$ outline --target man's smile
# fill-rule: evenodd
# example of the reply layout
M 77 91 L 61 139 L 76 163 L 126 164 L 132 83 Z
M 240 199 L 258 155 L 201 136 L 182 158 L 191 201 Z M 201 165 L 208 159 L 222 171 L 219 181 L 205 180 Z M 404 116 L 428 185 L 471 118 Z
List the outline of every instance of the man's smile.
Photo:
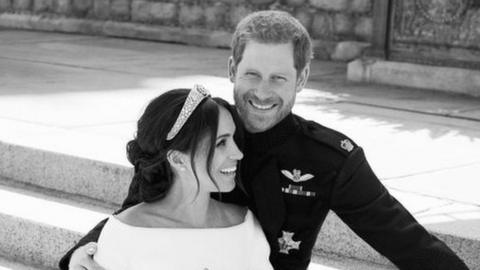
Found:
M 260 104 L 255 102 L 251 100 L 248 100 L 248 103 L 253 107 L 256 109 L 263 111 L 267 111 L 272 109 L 277 106 L 276 105 L 275 103 L 267 104 Z

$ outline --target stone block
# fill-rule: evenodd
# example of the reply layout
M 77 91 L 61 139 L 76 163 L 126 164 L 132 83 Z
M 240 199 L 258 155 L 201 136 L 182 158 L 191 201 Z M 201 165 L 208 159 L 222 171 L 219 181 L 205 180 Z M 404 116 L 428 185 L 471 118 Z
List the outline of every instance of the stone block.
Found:
M 317 39 L 318 40 L 313 40 L 313 49 L 314 57 L 315 59 L 326 60 L 331 60 L 331 56 L 334 51 L 337 44 L 336 42 L 332 41 L 325 40 L 321 40 Z
M 186 26 L 201 25 L 203 21 L 203 16 L 204 12 L 202 7 L 198 5 L 182 5 L 180 6 L 179 15 L 179 24 L 183 26 Z
M 355 13 L 366 13 L 371 11 L 372 9 L 372 0 L 352 0 L 350 8 L 351 11 Z
M 178 8 L 176 4 L 172 3 L 151 3 L 150 6 L 150 18 L 155 22 L 163 23 L 167 22 L 171 22 L 175 20 L 177 16 L 178 12 Z
M 449 67 L 434 66 L 400 62 L 366 59 L 358 59 L 348 64 L 347 75 L 348 80 L 394 85 L 425 89 L 445 91 L 480 97 L 480 71 Z
M 388 261 L 364 241 L 351 230 L 337 215 L 330 211 L 327 216 L 322 226 L 322 229 L 317 237 L 320 241 L 316 241 L 314 249 L 332 252 L 331 254 L 341 254 L 346 257 L 361 259 L 365 261 L 374 262 L 383 265 L 388 264 Z M 356 267 L 352 268 L 342 268 L 345 269 L 359 269 Z M 369 269 L 375 269 L 374 267 Z
M 290 6 L 300 6 L 304 4 L 306 0 L 286 0 L 285 3 Z
M 314 38 L 318 37 L 323 38 L 332 36 L 333 28 L 333 20 L 329 13 L 316 13 L 314 17 L 311 30 L 312 31 L 312 35 Z
M 343 41 L 345 42 L 339 42 L 336 47 L 331 57 L 332 60 L 341 61 L 349 61 L 360 57 L 366 48 L 370 46 L 370 44 L 365 42 L 347 41 Z
M 215 5 L 206 7 L 205 10 L 205 23 L 207 27 L 207 28 L 212 29 L 222 28 L 225 24 L 225 16 L 228 10 L 228 8 L 225 4 L 221 3 L 216 3 Z
M 252 12 L 253 12 L 253 10 L 247 6 L 236 6 L 230 8 L 230 25 L 234 30 L 236 26 L 240 21 L 242 19 Z
M 93 12 L 95 19 L 108 19 L 110 16 L 110 0 L 95 0 L 93 4 Z
M 53 0 L 34 0 L 33 5 L 33 11 L 36 12 L 47 12 L 53 9 Z
M 310 30 L 312 24 L 313 18 L 313 14 L 307 9 L 303 8 L 299 9 L 294 13 L 295 18 L 300 21 L 301 24 L 308 30 Z
M 271 4 L 277 0 L 249 0 L 249 2 L 255 5 L 262 5 Z
M 72 0 L 71 4 L 72 6 L 72 11 L 75 16 L 82 17 L 86 17 L 92 13 L 93 13 L 93 0 Z
M 15 11 L 27 11 L 31 9 L 32 4 L 32 0 L 13 0 L 13 7 Z
M 365 41 L 369 41 L 371 38 L 373 34 L 373 19 L 369 17 L 359 17 L 357 21 L 354 30 L 355 35 L 359 37 L 361 40 Z
M 235 5 L 240 4 L 244 4 L 248 1 L 246 0 L 219 0 L 218 2 L 229 4 Z
M 0 0 L 0 12 L 6 11 L 10 9 L 11 9 L 12 5 L 11 4 L 11 0 Z
M 22 218 L 12 215 L 0 213 L 0 251 L 4 257 L 8 257 L 29 265 L 43 265 L 34 268 L 41 269 L 57 269 L 58 260 L 64 252 L 81 238 L 82 233 L 72 230 L 63 229 L 62 227 L 49 225 L 42 222 L 36 222 L 36 218 L 31 219 L 26 217 Z M 34 205 L 25 206 L 25 201 L 29 201 L 29 199 L 19 202 L 24 207 L 32 207 L 35 217 L 42 214 L 46 216 L 52 215 L 44 211 L 41 201 Z M 11 268 L 11 266 L 5 268 L 3 263 L 1 269 L 35 269 L 27 266 Z M 59 216 L 50 216 L 50 220 L 55 220 Z
M 347 9 L 349 1 L 347 0 L 309 0 L 310 4 L 315 7 L 324 10 L 343 11 Z
M 0 142 L 0 147 L 2 158 L 8 158 L 8 162 L 0 164 L 0 175 L 20 182 L 53 190 L 75 194 L 111 203 L 118 204 L 122 202 L 122 197 L 126 196 L 128 184 L 131 180 L 131 169 L 122 165 L 114 164 L 83 158 L 76 156 L 23 146 L 9 144 Z M 29 167 L 24 166 L 20 161 L 32 163 Z
M 70 14 L 72 9 L 71 6 L 71 0 L 54 0 L 54 11 L 59 14 L 63 14 L 66 15 Z
M 123 20 L 129 20 L 130 18 L 130 10 L 131 0 L 111 0 L 110 3 L 110 14 L 114 19 Z
M 338 13 L 334 15 L 334 31 L 336 34 L 345 35 L 349 34 L 353 32 L 353 23 L 352 19 L 348 14 L 342 13 Z
M 150 20 L 151 18 L 150 10 L 151 4 L 143 0 L 133 0 L 131 8 L 131 17 L 132 21 L 141 22 L 145 22 Z

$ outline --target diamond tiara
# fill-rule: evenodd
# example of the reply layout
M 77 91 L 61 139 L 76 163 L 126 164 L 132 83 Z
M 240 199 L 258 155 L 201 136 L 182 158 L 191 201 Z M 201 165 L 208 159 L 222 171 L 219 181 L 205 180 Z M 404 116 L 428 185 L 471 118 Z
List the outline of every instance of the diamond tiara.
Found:
M 188 95 L 178 117 L 177 118 L 173 126 L 167 135 L 166 141 L 172 140 L 179 132 L 198 105 L 200 104 L 202 100 L 210 96 L 209 91 L 205 87 L 196 84 L 191 90 Z

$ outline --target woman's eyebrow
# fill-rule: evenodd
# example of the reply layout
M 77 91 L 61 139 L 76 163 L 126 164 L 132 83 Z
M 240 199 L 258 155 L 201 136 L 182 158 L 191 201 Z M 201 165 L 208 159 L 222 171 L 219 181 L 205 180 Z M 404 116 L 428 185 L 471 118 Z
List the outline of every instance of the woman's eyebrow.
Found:
M 232 135 L 229 133 L 224 133 L 226 134 L 222 134 L 217 137 L 217 140 L 225 137 L 229 137 Z

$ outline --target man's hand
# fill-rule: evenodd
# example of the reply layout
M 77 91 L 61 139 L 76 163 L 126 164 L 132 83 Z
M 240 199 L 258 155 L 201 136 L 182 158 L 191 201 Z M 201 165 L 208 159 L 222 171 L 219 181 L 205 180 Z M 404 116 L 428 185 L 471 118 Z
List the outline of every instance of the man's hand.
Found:
M 90 242 L 74 251 L 70 259 L 69 270 L 106 270 L 103 268 L 93 260 L 93 256 L 97 250 L 97 246 L 95 242 Z

